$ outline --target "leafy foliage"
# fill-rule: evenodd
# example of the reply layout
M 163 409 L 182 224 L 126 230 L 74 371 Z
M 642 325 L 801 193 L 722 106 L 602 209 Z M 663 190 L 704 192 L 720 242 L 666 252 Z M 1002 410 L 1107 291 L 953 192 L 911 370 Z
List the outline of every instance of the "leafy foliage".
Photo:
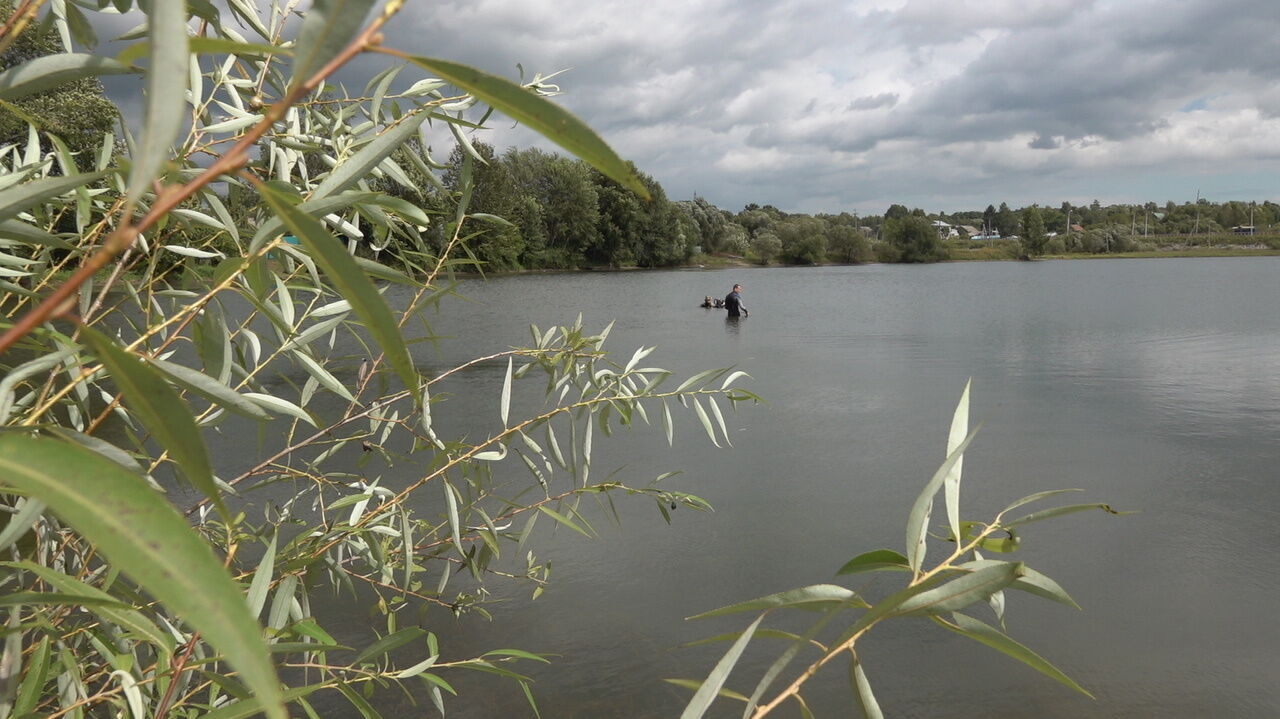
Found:
M 1006 590 L 1015 590 L 1076 607 L 1075 603 L 1055 581 L 1020 562 L 984 558 L 983 552 L 1006 554 L 1017 550 L 1017 528 L 1039 521 L 1085 511 L 1119 512 L 1104 504 L 1064 505 L 1019 516 L 1012 514 L 1019 508 L 1058 496 L 1067 490 L 1040 492 L 1015 501 L 988 522 L 962 520 L 959 499 L 963 457 L 977 430 L 969 430 L 969 390 L 967 386 L 954 413 L 945 461 L 920 493 L 907 519 L 906 553 L 883 549 L 856 555 L 838 571 L 839 576 L 884 571 L 904 577 L 906 585 L 877 600 L 839 585 L 821 584 L 802 587 L 713 610 L 690 618 L 696 619 L 742 613 L 759 613 L 745 631 L 723 638 L 736 640 L 704 681 L 671 680 L 696 690 L 681 719 L 699 719 L 719 696 L 744 702 L 743 716 L 758 718 L 772 714 L 787 702 L 795 702 L 806 716 L 811 715 L 801 693 L 822 668 L 841 658 L 850 661 L 849 678 L 854 699 L 864 717 L 871 719 L 882 715 L 857 649 L 859 640 L 884 621 L 904 617 L 927 617 L 940 626 L 992 648 L 1082 694 L 1093 696 L 1051 663 L 1005 634 Z M 756 682 L 749 694 L 725 688 L 727 681 L 754 634 L 787 638 L 786 648 Z M 776 613 L 793 613 L 796 609 L 818 617 L 802 635 L 764 629 L 764 622 Z M 818 657 L 809 661 L 783 689 L 772 689 L 800 652 L 816 648 Z M 930 568 L 924 562 L 931 535 L 947 540 L 950 553 Z M 944 533 L 932 535 L 928 527 L 939 492 L 945 500 L 947 523 Z M 972 615 L 987 604 L 1001 627 L 997 628 Z M 825 637 L 826 630 L 838 631 L 833 640 Z M 849 623 L 841 629 L 839 619 L 846 617 Z

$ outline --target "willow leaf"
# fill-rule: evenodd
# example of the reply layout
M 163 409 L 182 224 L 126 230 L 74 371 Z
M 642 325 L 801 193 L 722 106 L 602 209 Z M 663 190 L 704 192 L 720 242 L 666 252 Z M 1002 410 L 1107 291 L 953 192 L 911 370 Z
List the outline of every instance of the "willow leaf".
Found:
M 954 623 L 936 619 L 942 626 L 997 650 L 1017 660 L 1074 690 L 1092 698 L 1094 696 L 1056 667 L 1025 646 L 1019 643 L 993 627 L 977 619 L 961 614 L 952 614 Z
M 994 564 L 913 596 L 899 604 L 893 613 L 897 615 L 958 611 L 979 601 L 983 601 L 1025 575 L 1025 567 L 1022 563 L 998 562 Z
M 851 679 L 859 707 L 862 711 L 863 716 L 867 719 L 883 719 L 883 714 L 874 695 L 857 654 L 853 652 L 850 671 Z
M 944 483 L 944 494 L 949 524 L 954 536 L 959 537 L 960 510 L 959 504 L 963 457 L 959 457 L 948 473 Z M 947 455 L 952 454 L 963 440 L 968 431 L 969 421 L 970 392 L 972 381 L 971 378 L 966 384 L 954 413 L 947 443 Z
M 187 88 L 189 63 L 186 2 L 152 2 L 149 9 L 148 22 L 149 64 L 146 83 L 146 107 L 143 135 L 134 158 L 129 180 L 129 200 L 136 200 L 160 172 L 169 155 L 186 116 L 183 110 Z
M 219 406 L 242 415 L 261 420 L 270 420 L 271 416 L 264 411 L 256 404 L 231 388 L 212 377 L 189 367 L 156 358 L 149 358 L 148 362 L 167 375 L 174 381 Z
M 953 450 L 916 499 L 908 518 L 906 537 L 908 563 L 913 571 L 918 571 L 922 565 L 925 553 L 925 542 L 934 496 L 943 483 L 952 468 L 962 457 L 965 450 L 972 441 L 979 428 L 975 429 Z
M 107 560 L 203 635 L 239 672 L 241 679 L 262 701 L 270 719 L 286 719 L 279 683 L 257 625 L 246 606 L 241 590 L 209 547 L 190 527 L 186 520 L 140 478 L 91 451 L 53 439 L 14 434 L 0 435 L 0 475 L 7 486 L 39 499 L 101 551 Z
M 701 684 L 681 715 L 681 719 L 698 719 L 703 716 L 722 688 L 729 675 L 764 617 L 763 613 L 744 631 L 742 635 L 729 649 Z
M 138 69 L 117 61 L 96 55 L 77 53 L 57 53 L 32 59 L 0 73 L 0 99 L 11 100 L 46 91 L 67 83 L 91 77 L 110 75 L 138 73 Z
M 520 85 L 503 78 L 489 74 L 468 66 L 441 59 L 422 57 L 409 57 L 411 61 L 466 91 L 554 142 L 646 200 L 650 199 L 650 194 L 633 167 L 624 161 L 587 125 L 570 113 L 547 99 Z
M 849 561 L 838 571 L 837 575 L 851 574 L 870 571 L 882 571 L 886 570 L 899 571 L 910 571 L 906 556 L 891 550 L 883 549 L 867 552 L 859 555 Z
M 105 177 L 108 173 L 104 171 L 67 176 L 45 178 L 22 184 L 0 191 L 0 220 L 7 220 L 47 199 L 55 197 Z M 18 226 L 5 223 L 5 230 L 18 231 Z M 27 231 L 24 236 L 29 242 L 36 236 Z
M 109 338 L 88 326 L 82 328 L 82 335 L 108 370 L 124 398 L 125 404 L 175 460 L 190 483 L 210 498 L 223 516 L 228 516 L 213 477 L 211 462 L 194 418 L 174 389 L 153 369 L 134 356 L 116 346 Z
M 690 619 L 699 619 L 750 611 L 757 611 L 785 607 L 793 607 L 809 605 L 828 605 L 832 603 L 842 603 L 850 606 L 865 607 L 866 605 L 854 591 L 836 585 L 818 584 L 777 593 L 710 611 L 690 617 Z
M 295 59 L 290 89 L 306 81 L 330 60 L 343 50 L 361 29 L 365 18 L 373 4 L 373 0 L 315 0 L 305 14 L 302 27 L 295 42 Z
M 297 236 L 343 297 L 351 304 L 352 308 L 384 352 L 388 361 L 411 392 L 417 394 L 418 376 L 391 311 L 371 281 L 359 267 L 343 245 L 338 241 L 315 219 L 300 211 L 276 190 L 268 186 L 262 186 L 262 195 L 293 234 Z
M 1094 510 L 1101 510 L 1108 513 L 1118 515 L 1129 514 L 1133 512 L 1124 512 L 1113 509 L 1110 505 L 1101 503 L 1086 504 L 1066 506 L 1043 510 L 1019 518 L 1009 522 L 1002 523 L 1002 527 L 1009 528 L 1075 513 Z

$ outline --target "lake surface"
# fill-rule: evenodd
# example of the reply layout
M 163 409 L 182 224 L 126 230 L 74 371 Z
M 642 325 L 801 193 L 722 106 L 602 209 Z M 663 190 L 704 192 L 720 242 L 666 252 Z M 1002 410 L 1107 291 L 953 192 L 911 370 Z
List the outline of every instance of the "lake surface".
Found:
M 837 568 L 859 552 L 884 547 L 901 551 L 910 502 L 943 459 L 950 415 L 967 379 L 972 377 L 972 419 L 985 424 L 965 458 L 962 508 L 967 518 L 986 519 L 1014 499 L 1045 489 L 1080 488 L 1067 502 L 1101 501 L 1139 514 L 1084 513 L 1028 527 L 1019 559 L 1059 580 L 1083 608 L 1081 612 L 1019 593 L 1008 595 L 1007 631 L 1070 674 L 1098 697 L 1091 701 L 1005 657 L 921 620 L 890 622 L 869 635 L 860 653 L 883 710 L 891 717 L 1266 717 L 1280 715 L 1279 622 L 1280 569 L 1280 257 L 749 269 L 519 276 L 463 283 L 464 296 L 431 320 L 436 331 L 463 339 L 419 351 L 419 362 L 440 365 L 528 343 L 528 326 L 570 323 L 580 312 L 588 329 L 618 321 L 608 344 L 623 363 L 639 345 L 660 347 L 646 362 L 687 374 L 731 364 L 753 375 L 746 385 L 769 400 L 728 417 L 734 448 L 712 448 L 692 414 L 678 416 L 674 450 L 652 428 L 597 442 L 596 472 L 621 466 L 620 479 L 640 484 L 665 471 L 684 470 L 668 484 L 710 500 L 715 513 L 675 512 L 668 527 L 648 500 L 620 500 L 621 524 L 596 512 L 594 541 L 568 532 L 544 535 L 535 548 L 553 563 L 552 583 L 540 600 L 528 602 L 528 588 L 494 587 L 510 601 L 492 606 L 496 621 L 435 615 L 451 654 L 508 646 L 560 655 L 549 668 L 532 670 L 542 717 L 677 717 L 690 693 L 660 681 L 665 677 L 705 677 L 726 645 L 680 649 L 681 643 L 746 626 L 750 616 L 691 623 L 685 617 L 730 603 L 802 585 L 833 582 Z M 448 704 L 451 718 L 532 716 L 517 686 L 488 678 L 460 681 L 464 695 Z M 805 691 L 818 717 L 849 716 L 846 668 L 833 665 Z M 449 402 L 453 420 L 466 426 L 469 412 L 494 414 L 502 372 L 470 372 L 453 392 L 487 398 L 476 407 Z M 782 646 L 758 639 L 728 683 L 746 693 Z M 697 307 L 704 295 L 722 296 L 741 281 L 750 318 L 729 325 L 722 312 Z M 839 582 L 882 597 L 898 577 L 862 575 Z M 428 701 L 413 707 L 388 694 L 380 707 L 387 716 L 435 714 Z M 737 716 L 729 702 L 718 716 Z

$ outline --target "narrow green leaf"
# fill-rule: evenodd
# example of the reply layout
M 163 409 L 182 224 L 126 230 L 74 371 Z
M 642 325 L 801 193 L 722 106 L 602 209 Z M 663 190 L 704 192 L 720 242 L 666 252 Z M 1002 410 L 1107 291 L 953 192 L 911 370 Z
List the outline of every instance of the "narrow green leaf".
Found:
M 813 624 L 803 636 L 794 638 L 792 642 L 782 654 L 770 665 L 757 684 L 743 711 L 743 719 L 749 719 L 760 701 L 773 683 L 777 679 L 803 647 L 809 645 L 812 640 L 826 625 L 843 611 L 844 607 L 837 606 L 826 611 L 823 617 Z M 757 630 L 757 636 L 765 636 L 765 630 Z
M 720 447 L 719 443 L 709 418 L 706 412 L 703 408 L 698 398 L 694 395 L 692 402 L 696 415 L 714 446 Z
M 251 615 L 256 619 L 261 615 L 273 576 L 277 545 L 277 537 L 274 533 L 263 555 L 259 561 L 250 584 L 246 598 Z
M 418 627 L 409 627 L 383 637 L 365 649 L 352 661 L 351 665 L 355 666 L 379 657 L 395 649 L 406 645 L 426 636 L 427 631 Z
M 314 427 L 317 426 L 315 420 L 302 408 L 295 404 L 283 399 L 263 393 L 246 392 L 242 395 L 264 408 L 290 415 Z
M 417 112 L 401 119 L 395 126 L 388 129 L 369 142 L 347 160 L 332 170 L 312 193 L 308 202 L 300 205 L 298 209 L 306 209 L 307 205 L 322 199 L 328 199 L 355 185 L 358 181 L 365 178 L 371 170 L 416 135 L 419 128 L 428 116 L 425 112 Z
M 219 37 L 198 36 L 189 38 L 189 48 L 192 53 L 201 54 L 220 54 L 235 55 L 243 57 L 263 56 L 275 54 L 290 54 L 293 49 L 280 46 L 241 42 Z
M 1093 503 L 1059 507 L 1040 511 L 1022 517 L 1012 521 L 1002 523 L 1003 527 L 1010 528 L 1043 520 L 1085 511 L 1100 510 L 1115 515 L 1122 515 L 1135 513 L 1130 511 L 1120 511 L 1113 509 L 1109 504 Z
M 681 719 L 698 719 L 703 716 L 722 688 L 729 675 L 764 617 L 763 613 L 744 631 L 742 635 L 729 649 L 701 684 L 681 715 Z
M 557 522 L 564 525 L 590 539 L 591 535 L 588 532 L 568 517 L 551 509 L 545 505 L 541 505 L 537 508 L 542 512 L 553 518 Z
M 292 205 L 276 190 L 268 186 L 262 186 L 262 194 L 287 227 L 297 236 L 340 293 L 350 304 L 385 354 L 388 361 L 411 392 L 417 394 L 418 376 L 391 311 L 371 281 L 360 269 L 344 246 L 334 238 L 321 224 Z
M 404 679 L 419 675 L 432 666 L 438 660 L 439 655 L 434 654 L 424 660 L 394 675 L 396 679 Z
M 228 517 L 220 492 L 214 481 L 210 459 L 193 416 L 172 387 L 154 370 L 135 356 L 118 347 L 107 337 L 91 327 L 83 326 L 81 335 L 108 370 L 124 398 L 125 404 L 177 463 L 190 483 L 209 497 L 223 517 Z
M 0 72 L 0 99 L 11 100 L 46 91 L 67 83 L 91 77 L 136 73 L 138 69 L 114 60 L 96 55 L 79 53 L 58 53 L 35 58 Z
M 102 598 L 92 597 L 75 594 L 65 594 L 49 592 L 18 592 L 10 594 L 0 595 L 0 606 L 30 605 L 34 606 L 47 605 L 51 606 L 74 605 L 89 607 L 105 607 L 118 610 L 128 609 L 127 605 L 113 598 Z
M 994 564 L 913 596 L 904 601 L 892 612 L 896 615 L 906 615 L 916 613 L 936 614 L 942 612 L 958 611 L 972 604 L 986 599 L 1025 575 L 1025 566 L 1021 563 L 997 562 Z
M 650 199 L 649 192 L 633 168 L 625 162 L 588 126 L 567 111 L 528 89 L 503 78 L 491 75 L 471 67 L 441 59 L 411 56 L 411 61 L 429 70 L 554 142 L 646 200 Z
M 358 693 L 347 684 L 338 684 L 337 688 L 352 705 L 361 715 L 365 719 L 381 719 L 381 715 L 374 709 L 362 695 Z
M 259 697 L 248 697 L 220 707 L 209 712 L 200 714 L 200 719 L 247 719 L 262 713 L 264 709 L 264 703 Z M 283 694 L 283 699 L 286 703 L 300 700 L 319 690 L 331 687 L 337 684 L 336 679 L 302 687 L 298 687 L 285 690 Z
M 1022 576 L 1009 585 L 1009 589 L 1015 589 L 1039 596 L 1077 609 L 1081 608 L 1055 580 L 1029 567 L 1024 566 Z M 973 571 L 982 569 L 1003 563 L 996 560 L 983 559 L 962 564 L 957 568 Z
M 458 509 L 458 498 L 455 490 L 450 483 L 446 481 L 442 483 L 445 494 L 451 537 L 455 548 L 458 553 L 465 557 L 465 551 L 462 544 L 461 537 L 461 524 Z
M 290 90 L 306 81 L 345 48 L 362 28 L 365 18 L 373 4 L 373 0 L 315 0 L 305 14 L 303 24 L 294 45 L 295 60 L 292 68 L 293 76 L 290 82 Z
M 139 477 L 86 449 L 52 439 L 6 434 L 0 436 L 0 476 L 6 485 L 40 499 L 100 550 L 107 559 L 198 631 L 238 669 L 242 681 L 263 700 L 270 719 L 286 719 L 280 687 L 256 622 L 250 615 L 240 589 L 205 542 L 190 527 L 185 519 Z
M 865 719 L 883 719 L 883 715 L 875 698 L 857 653 L 851 652 L 851 658 L 850 677 L 858 704 Z
M 487 657 L 494 656 L 520 658 L 549 664 L 550 660 L 543 656 L 526 651 L 517 649 L 498 649 L 485 652 L 482 656 Z
M 665 678 L 664 681 L 673 685 L 696 691 L 703 683 L 695 679 Z M 745 702 L 749 699 L 740 693 L 727 689 L 721 688 L 717 693 L 718 696 Z
M 1061 671 L 1033 651 L 982 621 L 959 613 L 951 615 L 954 623 L 938 618 L 934 618 L 938 623 L 955 632 L 970 638 L 1005 654 L 1076 691 L 1093 698 L 1094 696 Z
M 513 374 L 513 357 L 509 357 L 508 365 L 505 376 L 501 395 L 500 408 L 500 415 L 504 427 L 508 426 Z
M 33 498 L 26 498 L 22 500 L 22 505 L 16 514 L 12 515 L 2 531 L 0 531 L 0 552 L 6 550 L 20 539 L 41 517 L 46 507 L 42 502 Z
M 959 457 L 949 472 L 944 483 L 944 491 L 949 523 L 953 536 L 960 536 L 959 526 L 960 514 L 959 504 L 963 457 Z M 971 377 L 966 384 L 954 413 L 947 443 L 947 455 L 952 454 L 962 441 L 968 432 L 969 420 L 970 392 L 972 381 Z
M 18 220 L 4 220 L 0 225 L 0 239 L 12 240 L 26 244 L 41 246 L 69 251 L 75 251 L 75 246 L 63 239 Z M 72 177 L 81 177 L 79 174 Z
M 61 593 L 83 597 L 88 600 L 85 605 L 95 614 L 107 621 L 149 641 L 166 657 L 174 650 L 174 640 L 170 634 L 161 630 L 140 612 L 130 609 L 115 609 L 112 603 L 116 601 L 111 595 L 51 568 L 24 561 L 0 563 L 0 566 L 31 572 Z
M 303 352 L 297 352 L 293 354 L 303 366 L 306 371 L 328 390 L 350 402 L 356 402 L 354 395 L 331 373 L 316 360 Z
M 170 155 L 185 118 L 183 110 L 188 83 L 188 65 L 189 61 L 186 2 L 151 2 L 148 14 L 148 48 L 149 63 L 146 82 L 146 106 L 142 137 L 134 157 L 130 174 L 128 198 L 134 201 L 149 187 Z
M 1060 494 L 1072 492 L 1079 492 L 1084 490 L 1074 489 L 1067 489 L 1051 490 L 1032 494 L 1022 498 L 1012 503 L 1001 512 L 1002 515 L 1018 507 Z
M 231 388 L 210 376 L 189 367 L 157 358 L 148 358 L 147 361 L 168 376 L 172 380 L 216 405 L 245 416 L 261 420 L 270 420 L 271 416 L 264 411 L 256 404 Z
M 34 711 L 42 694 L 42 690 L 47 679 L 51 653 L 50 648 L 50 640 L 46 635 L 37 646 L 28 664 L 28 668 L 20 686 L 11 711 L 11 717 L 22 717 Z
M 906 534 L 908 563 L 913 571 L 918 571 L 923 563 L 929 518 L 933 503 L 933 498 L 953 467 L 958 462 L 980 428 L 974 428 L 947 458 L 918 496 L 909 515 Z
M 44 201 L 96 181 L 106 176 L 108 172 L 103 171 L 76 175 L 45 178 L 25 183 L 0 191 L 0 220 L 8 220 L 23 211 L 33 207 Z M 16 230 L 13 224 L 5 223 L 5 229 Z M 32 235 L 27 233 L 28 239 Z
M 853 558 L 838 570 L 837 575 L 843 575 L 871 571 L 882 571 L 886 570 L 899 571 L 911 571 L 906 557 L 899 553 L 885 548 L 864 553 Z
M 840 603 L 852 607 L 867 607 L 866 603 L 853 591 L 837 585 L 818 584 L 773 594 L 692 616 L 688 619 L 700 619 L 749 611 L 757 611 L 783 607 L 792 607 L 810 605 L 827 605 L 833 603 Z

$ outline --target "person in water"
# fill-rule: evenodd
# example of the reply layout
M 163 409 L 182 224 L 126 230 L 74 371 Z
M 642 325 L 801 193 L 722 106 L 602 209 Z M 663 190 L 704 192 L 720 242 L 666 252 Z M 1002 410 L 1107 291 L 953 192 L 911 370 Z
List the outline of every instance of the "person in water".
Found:
M 742 286 L 739 284 L 735 284 L 731 292 L 725 297 L 724 306 L 727 310 L 729 318 L 738 318 L 741 309 L 741 316 L 750 316 L 746 309 L 742 304 L 741 297 Z

